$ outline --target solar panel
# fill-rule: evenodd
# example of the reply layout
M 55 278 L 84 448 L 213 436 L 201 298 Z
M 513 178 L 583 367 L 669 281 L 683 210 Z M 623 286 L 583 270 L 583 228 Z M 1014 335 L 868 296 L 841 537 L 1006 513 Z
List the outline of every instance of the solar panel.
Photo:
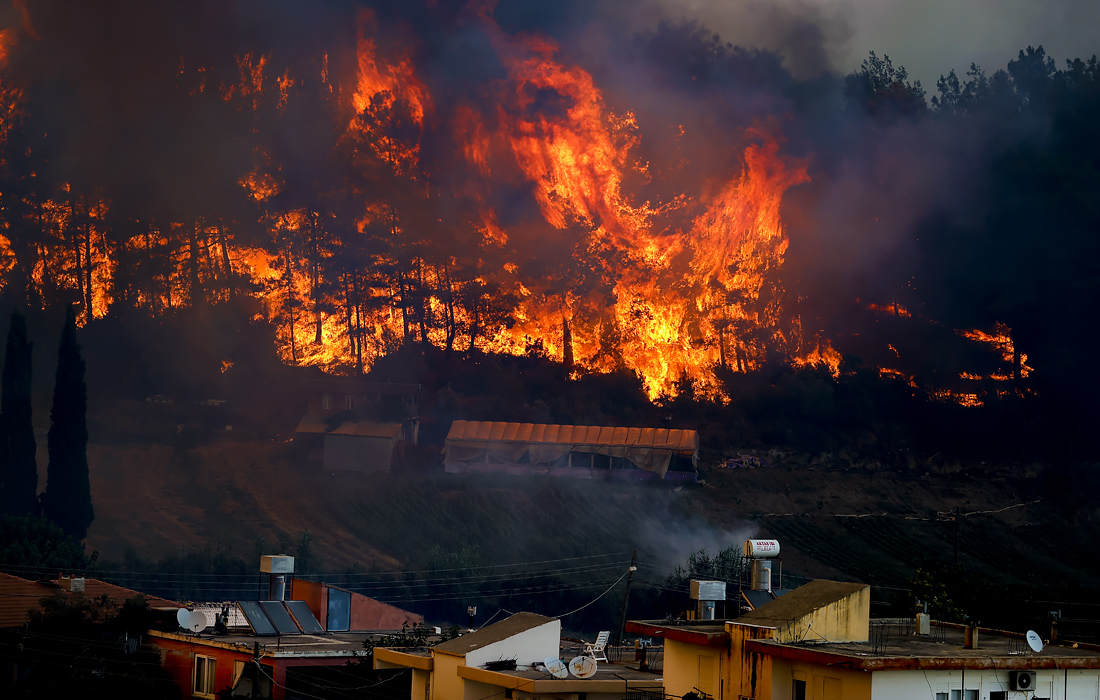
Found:
M 280 635 L 300 634 L 301 632 L 288 612 L 282 601 L 260 601 L 263 610 L 274 624 Z
M 325 632 L 308 606 L 304 601 L 296 600 L 286 601 L 287 607 L 297 623 L 304 633 L 311 634 L 319 634 Z
M 257 601 L 238 601 L 237 604 L 241 610 L 254 634 L 261 636 L 277 635 L 277 631 Z

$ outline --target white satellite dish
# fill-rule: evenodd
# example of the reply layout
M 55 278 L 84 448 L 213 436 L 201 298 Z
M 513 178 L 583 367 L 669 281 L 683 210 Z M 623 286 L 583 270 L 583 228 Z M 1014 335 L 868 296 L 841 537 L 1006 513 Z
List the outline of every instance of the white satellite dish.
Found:
M 579 656 L 572 659 L 568 665 L 568 671 L 576 677 L 580 679 L 586 679 L 591 677 L 596 673 L 597 667 L 597 663 L 595 659 L 589 656 Z
M 194 633 L 197 634 L 204 630 L 207 626 L 207 618 L 202 612 L 194 611 L 188 615 L 188 623 L 186 627 Z
M 546 657 L 545 662 L 546 670 L 557 679 L 564 679 L 568 677 L 569 673 L 569 669 L 567 666 L 561 659 L 552 657 Z
M 1026 634 L 1027 643 L 1034 652 L 1038 653 L 1042 651 L 1044 647 L 1043 643 L 1039 635 L 1034 630 L 1029 630 Z
M 189 629 L 190 611 L 185 608 L 182 608 L 177 611 L 177 620 L 180 627 L 184 629 Z

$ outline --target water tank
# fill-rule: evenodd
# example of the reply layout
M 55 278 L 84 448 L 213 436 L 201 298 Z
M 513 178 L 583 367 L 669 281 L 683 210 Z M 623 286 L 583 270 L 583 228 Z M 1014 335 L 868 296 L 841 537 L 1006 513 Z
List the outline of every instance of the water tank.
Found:
M 778 541 L 773 539 L 751 539 L 745 541 L 744 550 L 744 557 L 755 559 L 772 558 L 777 557 L 780 552 L 780 545 Z
M 713 601 L 722 601 L 726 600 L 726 583 L 723 581 L 716 581 L 694 580 L 690 580 L 690 595 L 692 600 Z
M 772 575 L 771 561 L 767 559 L 753 559 L 751 571 L 751 589 L 755 591 L 772 591 L 771 575 Z

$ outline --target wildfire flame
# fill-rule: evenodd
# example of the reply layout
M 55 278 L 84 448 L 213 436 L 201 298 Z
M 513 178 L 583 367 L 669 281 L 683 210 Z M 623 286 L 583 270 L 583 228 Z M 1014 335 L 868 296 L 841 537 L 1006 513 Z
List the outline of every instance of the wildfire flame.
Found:
M 736 134 L 738 153 L 694 191 L 675 190 L 662 202 L 645 198 L 636 182 L 652 177 L 637 155 L 644 137 L 637 113 L 611 110 L 592 73 L 562 58 L 556 45 L 544 37 L 508 35 L 487 16 L 479 17 L 504 69 L 483 104 L 436 102 L 417 73 L 413 50 L 387 50 L 372 12 L 358 13 L 354 60 L 318 55 L 321 100 L 331 100 L 337 157 L 350 170 L 386 171 L 387 190 L 349 181 L 311 202 L 286 203 L 296 185 L 284 181 L 277 158 L 255 147 L 255 167 L 236 180 L 258 216 L 245 227 L 220 220 L 140 221 L 140 233 L 110 236 L 106 221 L 111 201 L 69 189 L 24 202 L 46 242 L 25 254 L 0 235 L 0 275 L 22 263 L 36 287 L 82 302 L 82 322 L 105 316 L 116 301 L 157 313 L 185 305 L 250 295 L 262 302 L 262 316 L 275 325 L 279 353 L 286 362 L 340 372 L 361 371 L 403 342 L 419 341 L 445 348 L 513 353 L 540 353 L 569 365 L 572 372 L 626 370 L 637 373 L 651 398 L 674 395 L 688 384 L 697 395 L 721 396 L 716 368 L 745 372 L 758 368 L 776 351 L 793 366 L 823 366 L 835 375 L 841 371 L 841 355 L 821 333 L 804 333 L 779 277 L 789 244 L 780 214 L 785 192 L 808 180 L 807 161 L 785 156 L 779 122 L 759 123 Z M 319 75 L 297 75 L 277 65 L 274 52 L 240 54 L 228 80 L 218 81 L 211 66 L 190 67 L 195 82 L 182 93 L 247 115 L 267 108 L 280 116 Z M 474 201 L 467 212 L 439 212 L 437 179 L 425 162 L 429 129 L 454 139 L 454 152 L 472 178 L 462 196 Z M 487 192 L 514 172 L 531 195 L 542 221 L 516 223 Z M 540 276 L 527 273 L 523 242 L 544 235 L 562 255 L 558 267 Z M 992 333 L 965 330 L 964 337 L 994 346 L 1027 377 L 1027 356 L 1015 354 L 1009 329 L 999 325 Z M 21 93 L 0 75 L 0 139 L 18 118 Z M 913 319 L 913 313 L 896 303 L 867 306 L 873 312 Z M 17 38 L 13 29 L 0 32 L 0 68 Z M 943 399 L 976 406 L 978 395 L 944 390 Z M 353 202 L 351 215 L 326 209 L 325 198 Z M 460 241 L 442 254 L 432 244 L 437 234 Z M 897 369 L 880 372 L 913 382 Z

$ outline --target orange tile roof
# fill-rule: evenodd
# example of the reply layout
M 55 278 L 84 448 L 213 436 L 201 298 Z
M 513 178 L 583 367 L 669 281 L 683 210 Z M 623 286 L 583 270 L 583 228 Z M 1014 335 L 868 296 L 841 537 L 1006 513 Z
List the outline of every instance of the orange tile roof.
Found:
M 29 610 L 38 608 L 41 599 L 60 593 L 67 597 L 81 595 L 61 589 L 56 580 L 46 581 L 33 581 L 0 572 L 0 628 L 20 626 L 29 620 Z M 113 603 L 120 604 L 125 600 L 140 594 L 140 592 L 97 580 L 85 578 L 84 597 L 96 598 L 106 595 Z M 145 596 L 151 608 L 178 608 L 183 607 L 180 603 L 153 596 Z

